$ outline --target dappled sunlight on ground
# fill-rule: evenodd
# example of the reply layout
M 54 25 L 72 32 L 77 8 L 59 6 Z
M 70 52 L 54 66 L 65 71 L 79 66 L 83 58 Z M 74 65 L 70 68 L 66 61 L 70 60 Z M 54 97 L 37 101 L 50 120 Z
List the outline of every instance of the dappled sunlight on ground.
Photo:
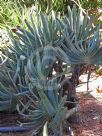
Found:
M 94 75 L 92 75 L 89 82 L 89 88 L 88 92 L 99 101 L 102 102 L 102 91 L 101 93 L 102 87 L 102 76 L 97 77 Z M 87 74 L 83 75 L 80 77 L 81 83 L 77 88 L 77 92 L 81 92 L 86 93 L 87 91 Z M 97 91 L 98 87 L 100 91 L 100 92 Z
M 98 93 L 97 90 L 97 88 L 102 89 L 102 76 L 98 77 L 97 77 L 94 75 L 91 76 L 89 84 L 89 89 L 87 92 L 87 83 L 85 83 L 87 80 L 87 75 L 83 75 L 80 77 L 81 83 L 77 88 L 77 95 L 79 99 L 80 107 L 81 105 L 80 116 L 80 120 L 78 124 L 77 122 L 72 124 L 73 128 L 74 136 L 102 136 L 102 92 Z
M 96 99 L 91 95 L 88 93 L 78 93 L 77 96 L 78 94 L 79 102 L 81 107 L 80 114 L 80 120 L 77 124 L 77 122 L 72 124 L 74 135 L 72 136 L 102 136 L 102 103 L 98 102 L 97 99 Z

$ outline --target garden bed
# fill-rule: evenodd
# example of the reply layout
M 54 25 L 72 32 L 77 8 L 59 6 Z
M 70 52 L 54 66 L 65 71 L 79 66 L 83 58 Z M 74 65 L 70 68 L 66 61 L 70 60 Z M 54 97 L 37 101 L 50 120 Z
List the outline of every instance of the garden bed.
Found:
M 73 134 L 75 136 L 101 136 L 102 134 L 102 100 L 102 93 L 97 93 L 96 88 L 96 87 L 97 86 L 101 84 L 102 80 L 101 81 L 102 77 L 98 77 L 97 80 L 95 77 L 91 77 L 89 85 L 90 89 L 88 93 L 86 90 L 86 85 L 83 84 L 77 88 L 77 96 L 78 96 L 81 109 L 80 110 L 80 118 L 79 122 L 73 121 L 70 124 L 71 128 L 72 126 Z M 9 126 L 10 125 L 14 125 L 14 124 L 18 125 L 18 121 L 20 121 L 22 122 L 26 120 L 24 119 L 19 116 L 15 114 L 0 113 L 0 125 L 1 123 L 4 127 L 5 125 L 5 124 Z M 31 132 L 15 133 L 9 132 L 11 133 L 3 133 L 0 135 L 5 136 L 28 136 L 32 133 Z M 85 79 L 83 76 L 81 78 L 82 82 L 85 82 L 86 77 Z M 97 85 L 92 90 L 93 84 Z M 84 89 L 83 91 L 79 90 L 83 88 Z M 66 135 L 67 136 L 68 136 L 68 131 Z M 86 76 L 88 75 L 83 75 Z M 98 95 L 93 95 L 96 94 Z M 99 82 L 100 80 L 101 82 Z
M 80 121 L 82 122 L 78 123 L 75 123 L 75 122 L 72 124 L 74 132 L 74 136 L 92 136 L 90 135 L 95 136 L 102 136 L 102 103 L 101 103 L 95 98 L 91 95 L 87 93 L 85 94 L 81 93 L 77 94 L 79 95 L 79 101 L 81 106 L 80 119 L 81 117 Z
M 102 103 L 98 102 L 95 98 L 88 94 L 78 93 L 79 100 L 81 107 L 80 117 L 81 119 L 79 123 L 77 122 L 72 122 L 71 124 L 74 136 L 101 136 L 102 134 L 102 114 L 101 116 L 102 112 Z M 4 133 L 0 134 L 3 136 L 28 136 L 32 133 L 31 132 L 15 133 L 10 132 L 12 133 L 8 133 L 4 134 Z M 7 121 L 10 121 L 11 122 L 14 117 L 11 117 L 13 118 Z M 66 136 L 68 136 L 67 133 Z M 1 121 L 3 121 L 2 119 Z

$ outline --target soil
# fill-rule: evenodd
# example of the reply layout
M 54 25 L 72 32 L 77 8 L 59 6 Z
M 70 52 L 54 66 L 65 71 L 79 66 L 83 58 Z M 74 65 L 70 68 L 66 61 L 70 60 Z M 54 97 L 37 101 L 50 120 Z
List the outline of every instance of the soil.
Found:
M 79 101 L 81 108 L 80 113 L 79 122 L 75 122 L 70 125 L 72 125 L 73 135 L 74 136 L 102 136 L 102 103 L 98 101 L 93 96 L 88 93 L 85 94 L 81 93 L 79 95 Z
M 72 136 L 102 136 L 102 92 L 100 93 L 98 93 L 96 89 L 97 87 L 102 85 L 102 75 L 101 77 L 97 77 L 97 79 L 92 77 L 89 84 L 90 89 L 87 93 L 86 88 L 87 87 L 83 85 L 78 87 L 77 90 L 77 95 L 79 99 L 80 106 L 81 108 L 79 114 L 79 118 L 77 122 L 75 121 L 71 122 L 70 125 L 72 129 Z M 30 136 L 31 132 L 26 132 L 22 133 L 5 133 L 7 134 L 1 133 L 0 136 Z M 0 125 L 2 121 L 5 122 L 7 118 L 4 117 L 0 115 Z M 8 118 L 8 122 L 10 122 L 15 119 L 13 118 Z M 86 82 L 83 80 L 87 78 L 83 78 L 81 77 L 82 82 Z M 1 119 L 4 118 L 5 118 L 5 120 Z M 67 133 L 66 136 L 69 136 Z M 14 123 L 13 121 L 12 124 Z

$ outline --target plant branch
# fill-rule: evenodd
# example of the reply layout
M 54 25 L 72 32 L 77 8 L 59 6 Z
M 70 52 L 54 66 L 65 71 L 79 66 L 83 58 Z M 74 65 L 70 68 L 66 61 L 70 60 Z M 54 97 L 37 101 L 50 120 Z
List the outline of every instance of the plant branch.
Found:
M 65 119 L 67 119 L 74 114 L 80 111 L 80 107 L 78 103 L 76 106 L 76 107 L 73 108 L 69 110 L 68 111 L 66 114 Z

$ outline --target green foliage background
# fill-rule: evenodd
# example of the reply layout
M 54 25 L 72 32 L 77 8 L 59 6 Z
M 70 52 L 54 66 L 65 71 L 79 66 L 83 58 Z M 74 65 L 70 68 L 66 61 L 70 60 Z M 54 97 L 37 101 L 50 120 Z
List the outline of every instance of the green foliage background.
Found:
M 80 3 L 83 9 L 84 8 L 87 12 L 88 10 L 89 14 L 94 14 L 96 17 L 97 19 L 101 14 L 102 16 L 102 12 L 100 13 L 99 14 L 97 9 L 101 9 L 102 7 L 102 0 L 79 0 L 81 1 L 77 0 L 17 0 L 19 1 L 12 0 L 0 0 L 0 26 L 4 27 L 11 26 L 16 26 L 20 24 L 21 22 L 21 16 L 25 17 L 24 16 L 24 14 L 27 14 L 27 10 L 29 10 L 29 8 L 33 5 L 37 7 L 38 9 L 39 10 L 40 10 L 49 14 L 49 13 L 52 9 L 57 12 L 60 12 L 62 14 L 67 14 L 67 9 L 68 5 L 73 6 L 73 4 L 78 3 Z M 26 11 L 25 9 L 26 6 Z

